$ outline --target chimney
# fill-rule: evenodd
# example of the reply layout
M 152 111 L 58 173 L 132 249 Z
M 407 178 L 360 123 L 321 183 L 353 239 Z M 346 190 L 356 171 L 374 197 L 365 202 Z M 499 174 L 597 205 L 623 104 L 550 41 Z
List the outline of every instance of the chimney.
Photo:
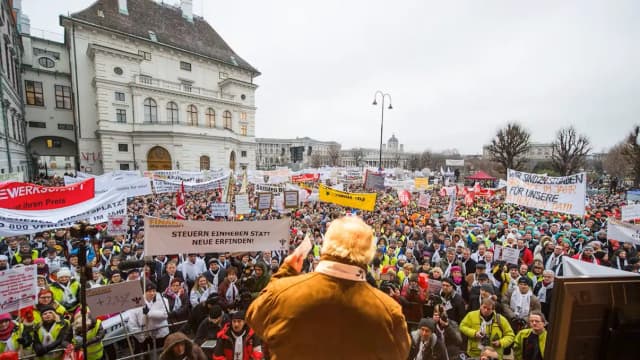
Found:
M 193 22 L 193 1 L 191 0 L 181 0 L 180 5 L 182 12 L 182 16 L 190 22 Z
M 125 15 L 129 15 L 128 11 L 127 0 L 118 0 L 118 5 L 119 13 Z

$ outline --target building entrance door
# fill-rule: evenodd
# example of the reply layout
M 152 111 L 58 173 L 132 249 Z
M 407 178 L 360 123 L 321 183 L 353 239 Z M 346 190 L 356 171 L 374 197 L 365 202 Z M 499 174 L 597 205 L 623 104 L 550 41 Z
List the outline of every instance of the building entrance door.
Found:
M 159 146 L 155 146 L 148 152 L 147 159 L 147 166 L 148 170 L 172 170 L 172 161 L 170 153 L 164 148 Z

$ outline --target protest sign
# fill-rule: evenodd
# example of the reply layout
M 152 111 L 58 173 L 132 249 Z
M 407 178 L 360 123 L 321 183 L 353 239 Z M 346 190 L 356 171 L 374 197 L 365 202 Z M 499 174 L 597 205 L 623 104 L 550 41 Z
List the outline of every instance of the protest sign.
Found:
M 263 210 L 268 209 L 271 207 L 272 195 L 271 193 L 259 193 L 257 194 L 258 200 L 258 210 Z
M 283 192 L 285 189 L 285 184 L 256 184 L 255 187 L 255 191 L 258 192 L 279 193 Z
M 442 287 L 442 282 L 438 280 L 433 279 L 429 279 L 428 282 L 428 292 L 431 294 L 435 295 L 439 295 Z
M 621 217 L 622 221 L 625 221 L 632 220 L 640 218 L 640 204 L 632 204 L 634 205 L 630 205 L 622 206 L 621 211 Z
M 451 159 L 446 159 L 445 161 L 445 165 L 448 166 L 464 167 L 464 159 L 457 160 Z
M 343 206 L 360 209 L 367 211 L 374 211 L 377 193 L 353 193 L 338 191 L 321 184 L 319 186 L 319 199 L 320 201 L 332 203 Z
M 630 190 L 626 192 L 626 200 L 629 201 L 640 201 L 640 190 Z
M 320 174 L 316 173 L 306 173 L 304 174 L 296 175 L 292 175 L 291 178 L 291 182 L 317 182 L 320 178 Z
M 429 183 L 428 178 L 421 177 L 417 177 L 415 178 L 414 179 L 414 186 L 416 190 L 425 190 L 429 188 Z
M 37 283 L 37 265 L 29 265 L 0 271 L 0 314 L 16 311 L 26 307 L 35 305 L 36 297 L 39 290 Z
M 87 304 L 90 309 L 93 316 L 99 316 L 123 312 L 130 309 L 139 307 L 144 305 L 142 286 L 140 281 L 128 281 L 125 282 L 87 289 L 86 294 Z
M 519 250 L 514 248 L 499 246 L 501 245 L 495 245 L 494 250 L 494 259 L 497 261 L 502 261 L 513 264 L 518 264 L 519 255 Z
M 283 193 L 279 193 L 281 194 L 274 195 L 273 198 L 272 204 L 272 208 L 280 213 L 285 213 L 286 207 L 285 209 L 284 202 L 284 197 Z
M 69 206 L 86 201 L 94 197 L 94 179 L 87 179 L 87 180 L 67 186 L 55 187 L 47 187 L 29 183 L 17 182 L 6 182 L 0 184 L 0 208 L 19 210 L 42 210 L 55 209 Z
M 249 199 L 247 194 L 237 194 L 239 195 L 235 195 L 235 210 L 236 214 L 240 215 L 241 214 L 247 214 L 251 213 L 251 208 L 249 203 Z
M 295 208 L 299 206 L 299 191 L 297 190 L 286 190 L 288 191 L 284 191 L 284 204 L 285 208 Z
M 218 189 L 225 187 L 227 182 L 229 181 L 229 176 L 206 181 L 198 182 L 186 182 L 173 180 L 155 179 L 153 180 L 153 184 L 156 194 L 165 193 L 174 193 L 178 191 L 184 183 L 185 192 L 199 192 Z
M 450 222 L 453 217 L 455 212 L 456 206 L 456 202 L 457 198 L 456 196 L 456 192 L 454 191 L 449 195 L 450 199 L 449 204 L 447 208 L 446 220 Z
M 507 185 L 506 202 L 528 207 L 582 216 L 584 217 L 586 201 L 586 173 L 580 173 L 563 177 L 553 177 L 522 172 L 509 169 L 507 176 Z
M 385 190 L 385 181 L 384 174 L 374 172 L 367 170 L 365 176 L 364 188 L 370 190 Z
M 408 190 L 402 190 L 398 192 L 398 198 L 402 205 L 402 206 L 406 207 L 409 203 L 411 199 L 411 196 Z
M 608 220 L 607 234 L 607 238 L 613 240 L 620 242 L 629 242 L 640 246 L 640 225 L 636 225 L 623 222 L 610 218 Z
M 418 205 L 420 207 L 425 208 L 429 208 L 430 204 L 431 196 L 430 194 L 421 194 L 419 198 Z
M 126 216 L 113 216 L 109 217 L 107 227 L 107 234 L 112 236 L 121 235 L 127 235 L 128 225 L 126 220 Z
M 123 194 L 114 191 L 103 194 L 84 202 L 67 207 L 49 210 L 18 210 L 0 209 L 0 236 L 11 236 L 29 234 L 52 229 L 69 227 L 79 221 L 85 220 L 92 224 L 107 222 L 109 217 L 121 215 L 122 216 L 126 215 L 126 199 Z
M 210 214 L 214 217 L 226 217 L 229 215 L 230 211 L 230 204 L 228 203 L 212 203 L 211 206 L 212 213 Z
M 149 217 L 145 217 L 145 255 L 155 255 L 180 253 L 239 252 L 248 252 L 274 250 L 284 250 L 288 249 L 289 229 L 289 219 L 257 221 L 219 222 L 205 221 L 172 220 Z

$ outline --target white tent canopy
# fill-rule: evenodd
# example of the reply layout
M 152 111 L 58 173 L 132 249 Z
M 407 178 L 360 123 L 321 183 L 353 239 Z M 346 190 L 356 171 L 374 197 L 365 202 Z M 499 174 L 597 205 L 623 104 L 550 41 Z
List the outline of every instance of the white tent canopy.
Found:
M 584 277 L 588 278 L 607 277 L 625 277 L 640 276 L 639 274 L 620 270 L 587 262 L 575 259 L 568 256 L 562 256 L 562 275 L 559 277 L 567 278 Z

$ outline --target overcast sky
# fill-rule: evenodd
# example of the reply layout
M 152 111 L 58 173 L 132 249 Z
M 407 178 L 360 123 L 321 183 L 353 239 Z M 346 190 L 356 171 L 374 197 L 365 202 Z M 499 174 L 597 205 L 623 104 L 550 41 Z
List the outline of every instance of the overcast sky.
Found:
M 340 142 L 344 148 L 360 146 L 378 148 L 380 136 L 380 106 L 371 105 L 376 89 L 392 95 L 393 110 L 385 110 L 384 142 L 394 133 L 409 151 L 457 149 L 464 154 L 481 153 L 483 144 L 488 143 L 497 130 L 509 121 L 517 121 L 531 131 L 533 142 L 552 142 L 556 130 L 572 124 L 591 139 L 595 151 L 599 152 L 622 140 L 640 120 L 640 1 L 630 0 L 523 1 L 329 0 L 320 1 L 274 0 L 234 1 L 194 0 L 194 12 L 204 17 L 238 54 L 262 72 L 258 78 L 256 128 L 257 137 L 309 137 Z M 31 19 L 31 27 L 62 34 L 57 15 L 76 12 L 90 5 L 93 0 L 23 0 L 24 11 Z M 165 3 L 177 4 L 179 0 L 169 0 Z

